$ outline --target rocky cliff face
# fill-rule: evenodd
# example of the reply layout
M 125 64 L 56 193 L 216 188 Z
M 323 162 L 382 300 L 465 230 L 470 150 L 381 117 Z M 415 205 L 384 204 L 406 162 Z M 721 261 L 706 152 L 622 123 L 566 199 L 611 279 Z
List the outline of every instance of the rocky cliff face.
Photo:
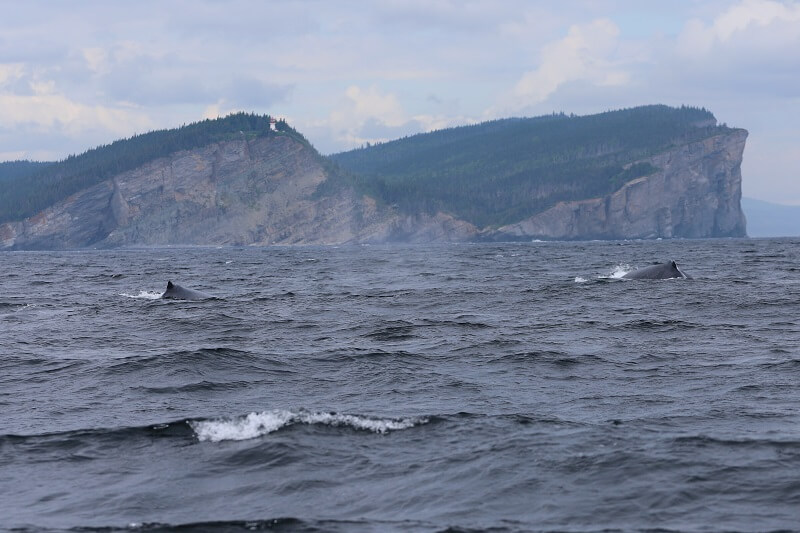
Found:
M 67 248 L 91 246 L 105 247 L 127 245 L 209 244 L 233 245 L 348 242 L 353 239 L 357 231 L 370 224 L 369 217 L 359 216 L 360 201 L 351 193 L 315 200 L 310 197 L 326 175 L 312 149 L 288 136 L 212 144 L 201 149 L 176 153 L 115 177 L 108 181 L 80 192 L 26 220 L 0 226 L 0 246 L 19 248 Z
M 395 241 L 461 241 L 477 233 L 477 228 L 443 214 L 410 216 L 379 206 L 371 198 L 359 196 L 351 189 L 344 188 L 335 195 L 316 197 L 315 190 L 328 177 L 313 149 L 287 136 L 213 144 L 201 149 L 176 153 L 82 191 L 28 219 L 0 225 L 0 249 L 62 249 L 66 248 L 164 245 L 242 245 L 376 243 Z
M 407 215 L 381 205 L 345 187 L 333 195 L 318 196 L 313 193 L 328 176 L 314 150 L 289 136 L 223 142 L 162 158 L 78 193 L 28 219 L 0 225 L 0 249 L 50 249 L 178 244 L 217 245 L 317 244 L 460 241 L 479 239 L 576 239 L 744 236 L 746 222 L 739 206 L 741 191 L 740 163 L 747 134 L 743 129 L 679 147 L 649 159 L 659 172 L 630 182 L 608 197 L 559 204 L 531 218 L 489 232 L 443 213 Z
M 572 202 L 562 202 L 543 212 L 520 222 L 502 227 L 490 235 L 495 239 L 511 238 L 562 239 L 601 239 L 739 237 L 746 235 L 745 218 L 740 206 L 741 192 L 741 161 L 747 135 L 745 130 L 737 129 L 696 142 L 680 146 L 646 160 L 660 170 L 654 174 L 631 181 L 612 194 L 604 197 Z

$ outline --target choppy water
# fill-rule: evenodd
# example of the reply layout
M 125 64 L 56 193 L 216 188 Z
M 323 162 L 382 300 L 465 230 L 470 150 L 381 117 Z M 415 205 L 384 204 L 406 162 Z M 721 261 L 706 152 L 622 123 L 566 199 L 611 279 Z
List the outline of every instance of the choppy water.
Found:
M 103 531 L 126 529 L 329 531 L 488 531 L 647 529 L 691 531 L 796 529 L 800 517 L 800 240 L 712 240 L 614 243 L 549 243 L 387 247 L 138 250 L 0 254 L 0 529 Z M 622 281 L 614 278 L 627 270 L 673 258 L 694 280 Z M 168 279 L 218 297 L 197 302 L 157 300 Z

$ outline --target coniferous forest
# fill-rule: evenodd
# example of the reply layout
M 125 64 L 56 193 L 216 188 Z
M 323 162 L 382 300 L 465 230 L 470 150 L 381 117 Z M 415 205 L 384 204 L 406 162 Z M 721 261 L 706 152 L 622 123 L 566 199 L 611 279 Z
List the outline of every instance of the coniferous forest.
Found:
M 718 126 L 712 112 L 699 108 L 652 105 L 586 116 L 558 113 L 532 118 L 510 118 L 432 132 L 357 149 L 323 158 L 314 151 L 329 177 L 317 190 L 318 196 L 334 193 L 348 187 L 409 214 L 445 212 L 484 228 L 511 223 L 543 211 L 560 201 L 594 198 L 614 191 L 630 180 L 658 171 L 645 159 L 675 146 L 729 131 L 726 126 Z M 277 131 L 270 131 L 270 116 L 239 113 L 222 118 L 198 122 L 174 129 L 155 131 L 114 142 L 52 164 L 21 161 L 0 164 L 0 222 L 24 219 L 84 188 L 90 187 L 160 157 L 221 141 L 287 134 L 311 147 L 304 137 L 281 120 L 277 122 Z
M 290 135 L 307 144 L 305 139 L 283 121 L 276 121 L 276 131 L 270 131 L 271 116 L 238 113 L 217 119 L 209 119 L 174 129 L 154 131 L 118 141 L 54 163 L 37 163 L 24 161 L 0 164 L 0 222 L 22 219 L 33 215 L 45 208 L 83 189 L 100 183 L 122 172 L 134 169 L 150 161 L 180 151 L 201 147 L 218 141 L 274 135 Z
M 422 134 L 333 155 L 331 159 L 351 174 L 350 178 L 361 191 L 407 212 L 446 212 L 481 227 L 497 226 L 521 220 L 549 208 L 560 201 L 593 198 L 613 192 L 628 181 L 655 172 L 656 168 L 641 160 L 680 144 L 709 137 L 728 129 L 717 125 L 713 114 L 705 109 L 654 105 L 578 117 L 561 113 L 533 118 L 511 118 Z
M 52 163 L 45 162 L 38 162 L 23 160 L 17 160 L 19 161 L 0 162 L 0 184 L 1 184 L 7 181 L 13 181 L 19 178 L 23 178 L 31 175 L 41 170 Z

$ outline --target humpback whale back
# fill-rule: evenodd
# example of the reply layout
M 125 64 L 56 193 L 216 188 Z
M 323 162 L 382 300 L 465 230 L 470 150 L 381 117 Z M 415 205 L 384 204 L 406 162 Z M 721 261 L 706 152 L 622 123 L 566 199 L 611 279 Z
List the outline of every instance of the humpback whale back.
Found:
M 186 288 L 168 281 L 166 289 L 161 298 L 168 299 L 197 300 L 212 298 L 209 295 L 195 290 Z
M 630 272 L 624 275 L 622 279 L 671 279 L 680 278 L 687 279 L 690 277 L 683 273 L 673 259 L 665 263 L 653 265 Z

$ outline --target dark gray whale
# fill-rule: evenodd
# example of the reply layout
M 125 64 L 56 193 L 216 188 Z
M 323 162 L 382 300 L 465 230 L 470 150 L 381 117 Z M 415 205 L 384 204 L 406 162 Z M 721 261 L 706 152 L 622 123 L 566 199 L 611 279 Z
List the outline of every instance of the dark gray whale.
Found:
M 182 287 L 169 281 L 168 282 L 167 287 L 161 298 L 168 299 L 195 300 L 207 299 L 212 298 L 210 295 L 194 290 Z
M 679 269 L 675 261 L 673 260 L 665 263 L 648 266 L 628 273 L 621 277 L 624 279 L 670 279 L 681 278 L 686 279 L 690 277 Z

